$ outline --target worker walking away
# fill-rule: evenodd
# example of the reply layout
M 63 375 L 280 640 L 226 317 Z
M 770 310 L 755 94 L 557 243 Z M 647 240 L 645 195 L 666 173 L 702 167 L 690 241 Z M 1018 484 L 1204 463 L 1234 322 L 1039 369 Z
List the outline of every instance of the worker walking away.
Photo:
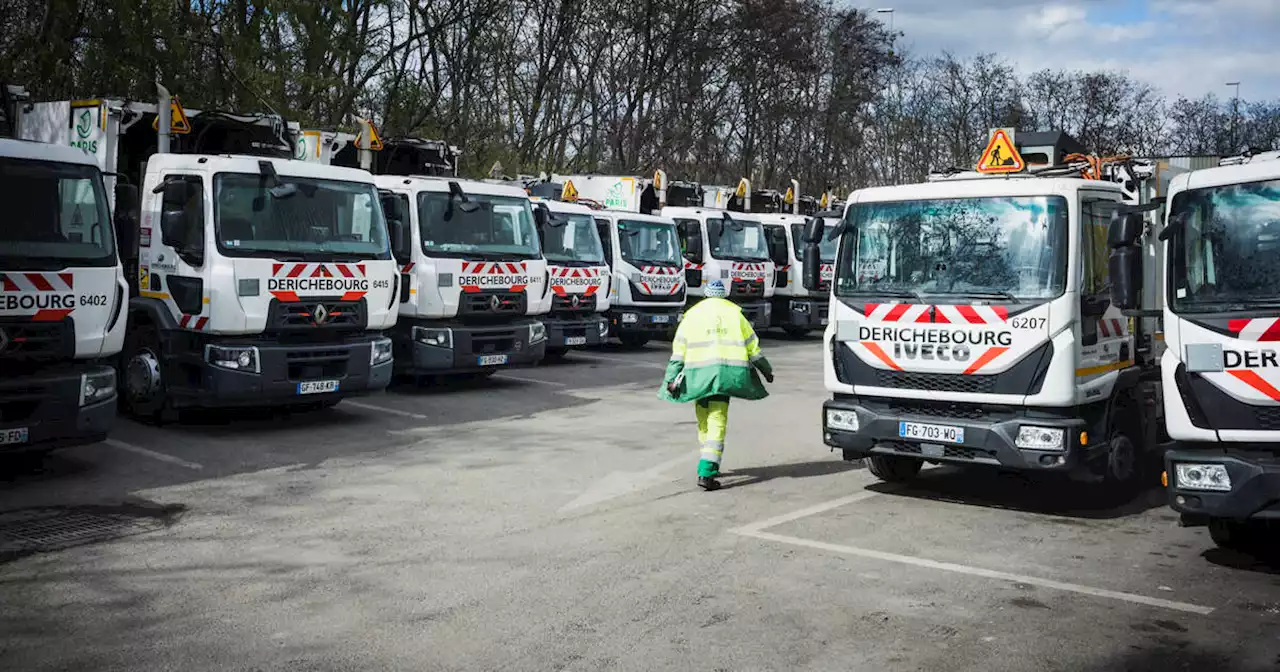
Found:
M 687 311 L 676 332 L 660 398 L 677 403 L 694 402 L 700 446 L 700 459 L 698 467 L 698 486 L 709 491 L 720 489 L 718 479 L 727 427 L 729 402 L 733 397 L 750 400 L 763 399 L 768 394 L 760 380 L 757 371 L 769 382 L 773 382 L 772 368 L 761 352 L 758 338 L 739 306 L 726 299 L 727 289 L 720 280 L 712 280 L 705 288 L 705 298 Z

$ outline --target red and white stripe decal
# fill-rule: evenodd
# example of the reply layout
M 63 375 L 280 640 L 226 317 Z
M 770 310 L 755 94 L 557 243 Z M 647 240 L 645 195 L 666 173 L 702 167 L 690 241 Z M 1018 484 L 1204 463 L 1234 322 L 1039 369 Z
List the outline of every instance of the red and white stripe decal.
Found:
M 1249 369 L 1231 369 L 1226 372 L 1274 401 L 1280 401 L 1280 391 L 1273 385 L 1261 376 L 1257 371 Z
M 179 323 L 181 328 L 185 329 L 189 329 L 197 331 L 203 331 L 208 322 L 209 318 L 193 315 L 183 314 Z
M 922 304 L 881 304 L 867 303 L 865 307 L 865 314 L 868 320 L 874 320 L 886 322 L 897 322 L 928 323 L 930 319 L 930 306 Z
M 1006 322 L 1008 318 L 1008 308 L 1003 306 L 967 305 L 936 305 L 934 321 L 938 323 L 961 324 L 1000 324 Z
M 765 270 L 765 263 L 732 263 L 732 270 L 739 271 L 754 271 L 761 272 Z
M 272 269 L 272 277 L 297 278 L 301 277 L 316 278 L 327 277 L 361 278 L 365 277 L 365 263 L 274 263 Z
M 668 275 L 674 276 L 680 274 L 680 269 L 676 268 L 659 266 L 643 266 L 641 269 L 642 273 L 646 274 L 663 276 Z
M 1238 339 L 1250 341 L 1280 341 L 1280 318 L 1268 317 L 1270 318 L 1234 319 L 1228 321 L 1228 330 L 1236 334 Z
M 554 266 L 549 268 L 552 278 L 597 278 L 602 276 L 602 270 L 598 268 L 581 268 L 559 267 Z
M 686 260 L 684 263 L 684 268 L 687 270 L 703 270 L 706 264 L 700 263 L 696 264 Z
M 1113 318 L 1098 319 L 1098 326 L 1101 337 L 1117 337 L 1123 335 L 1124 331 L 1123 327 L 1122 320 Z
M 412 271 L 416 263 L 411 261 L 403 266 L 400 272 L 403 273 L 408 273 Z
M 68 317 L 75 309 L 40 309 L 32 317 L 32 321 L 37 322 L 55 322 L 60 321 Z
M 477 262 L 463 261 L 461 271 L 468 274 L 483 275 L 521 274 L 525 273 L 527 267 L 526 262 Z
M 8 272 L 0 276 L 0 289 L 6 292 L 66 292 L 74 290 L 74 274 L 70 272 L 52 273 Z

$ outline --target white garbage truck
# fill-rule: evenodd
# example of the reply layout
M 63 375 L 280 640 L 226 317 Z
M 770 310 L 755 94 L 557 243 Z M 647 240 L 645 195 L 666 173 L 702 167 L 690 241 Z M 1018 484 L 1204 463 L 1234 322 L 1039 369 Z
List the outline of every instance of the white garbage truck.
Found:
M 116 374 L 112 363 L 124 344 L 128 292 L 118 254 L 108 194 L 100 168 L 92 158 L 70 144 L 72 129 L 66 127 L 56 142 L 44 143 L 0 137 L 0 199 L 7 207 L 0 229 L 0 453 L 34 452 L 104 440 L 116 418 Z M 24 89 L 0 84 L 0 126 L 6 135 L 18 135 L 23 128 Z
M 544 221 L 538 232 L 547 266 L 551 296 L 550 313 L 542 318 L 547 334 L 546 357 L 561 358 L 569 349 L 603 345 L 609 334 L 609 325 L 605 315 L 610 306 L 610 272 L 594 217 L 595 211 L 583 205 L 555 200 L 532 198 L 535 208 L 546 207 L 547 214 L 539 218 Z
M 609 265 L 608 293 L 610 306 L 606 314 L 611 334 L 619 339 L 624 346 L 637 348 L 656 338 L 669 338 L 673 336 L 684 311 L 686 291 L 680 245 L 675 223 L 667 217 L 612 210 L 604 210 L 593 213 Z
M 728 292 L 728 299 L 739 305 L 744 315 L 755 329 L 763 330 L 770 326 L 775 285 L 775 269 L 761 215 L 700 207 L 663 207 L 660 213 L 675 222 L 681 239 L 683 262 L 690 306 L 703 298 L 707 283 L 717 280 L 723 282 Z
M 68 135 L 105 170 L 115 174 L 121 193 L 141 193 L 137 212 L 120 203 L 120 215 L 132 219 L 127 228 L 137 232 L 136 247 L 121 251 L 131 262 L 128 328 L 120 364 L 122 404 L 137 417 L 162 420 L 180 409 L 275 405 L 327 406 L 347 396 L 383 389 L 391 379 L 392 344 L 386 333 L 396 321 L 397 276 L 376 187 L 369 172 L 292 160 L 289 126 L 274 116 L 225 114 L 184 109 L 163 90 L 156 104 L 109 99 L 32 104 L 30 132 L 64 138 Z
M 1220 167 L 1191 171 L 1175 176 L 1169 186 L 1165 218 L 1144 222 L 1140 212 L 1118 214 L 1109 234 L 1114 302 L 1140 316 L 1157 316 L 1162 322 L 1164 348 L 1159 360 L 1165 425 L 1171 443 L 1165 455 L 1165 478 L 1171 506 L 1182 515 L 1185 523 L 1207 525 L 1213 541 L 1223 547 L 1250 548 L 1269 538 L 1275 540 L 1280 519 L 1280 311 L 1280 152 L 1262 152 L 1224 159 Z
M 771 324 L 794 337 L 800 337 L 814 330 L 824 329 L 828 321 L 829 296 L 836 251 L 836 241 L 825 236 L 819 241 L 820 269 L 817 286 L 805 286 L 804 258 L 805 238 L 810 218 L 797 214 L 757 214 L 762 221 L 768 241 L 770 255 L 775 267 L 774 285 L 775 291 L 772 303 Z M 825 211 L 814 215 L 835 226 L 842 216 L 843 212 Z
M 838 239 L 828 325 L 824 337 L 824 382 L 832 397 L 823 404 L 823 440 L 849 459 L 867 458 L 872 473 L 885 481 L 912 479 L 926 462 L 981 466 L 1026 472 L 1067 474 L 1123 493 L 1139 480 L 1142 464 L 1157 448 L 1158 429 L 1143 378 L 1152 372 L 1137 355 L 1131 322 L 1110 299 L 1107 234 L 1110 219 L 1126 200 L 1125 186 L 1112 181 L 1078 178 L 1074 166 L 1061 170 L 991 176 L 968 173 L 941 175 L 926 183 L 863 189 L 850 194 L 842 221 L 824 234 L 824 220 L 814 219 L 807 240 L 833 235 Z M 820 268 L 819 243 L 807 244 L 805 273 L 815 285 Z
M 546 216 L 543 208 L 535 211 L 525 190 L 517 187 L 448 177 L 381 175 L 376 178 L 391 220 L 394 255 L 400 267 L 399 319 L 394 332 L 396 372 L 416 378 L 441 375 L 489 376 L 501 369 L 534 365 L 546 355 L 548 332 L 543 319 L 552 309 L 554 291 L 538 235 L 538 219 Z

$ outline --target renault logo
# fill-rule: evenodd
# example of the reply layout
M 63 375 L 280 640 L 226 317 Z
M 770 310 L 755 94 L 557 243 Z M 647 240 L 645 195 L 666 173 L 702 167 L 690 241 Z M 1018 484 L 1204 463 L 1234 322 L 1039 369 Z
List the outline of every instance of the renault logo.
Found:
M 312 313 L 315 325 L 323 325 L 329 316 L 329 314 L 325 307 L 321 304 L 317 304 Z
M 580 307 L 580 298 L 576 295 L 571 296 L 571 307 L 576 309 Z
M 9 341 L 9 337 L 3 328 L 0 328 L 0 352 L 4 351 L 8 345 Z
M 490 308 L 495 311 L 499 309 L 501 302 L 500 298 L 495 295 L 490 297 L 489 304 Z

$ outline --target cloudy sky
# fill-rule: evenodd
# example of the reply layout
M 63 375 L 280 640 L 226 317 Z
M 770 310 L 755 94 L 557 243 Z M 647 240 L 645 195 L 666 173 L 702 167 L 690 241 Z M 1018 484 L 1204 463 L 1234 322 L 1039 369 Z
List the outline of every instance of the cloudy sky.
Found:
M 924 54 L 949 50 L 960 56 L 992 51 L 1008 59 L 1023 73 L 1043 68 L 1118 69 L 1156 85 L 1172 97 L 1182 95 L 1196 97 L 1211 91 L 1226 99 L 1235 94 L 1223 83 L 1240 80 L 1243 100 L 1280 99 L 1280 0 L 870 0 L 854 0 L 853 6 L 894 9 L 893 24 L 913 53 Z

